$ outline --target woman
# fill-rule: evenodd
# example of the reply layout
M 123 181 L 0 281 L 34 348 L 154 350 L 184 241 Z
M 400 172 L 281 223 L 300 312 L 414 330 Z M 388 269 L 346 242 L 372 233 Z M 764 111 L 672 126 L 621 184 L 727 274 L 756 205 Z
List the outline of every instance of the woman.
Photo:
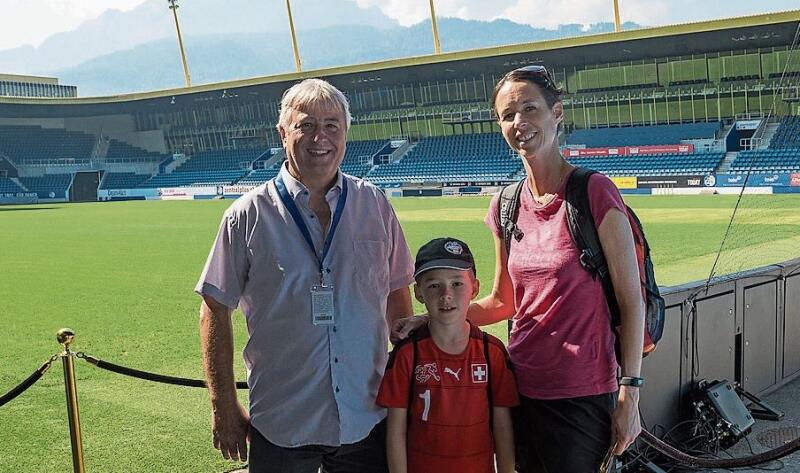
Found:
M 609 448 L 618 456 L 633 442 L 640 431 L 638 387 L 617 385 L 617 364 L 614 351 L 615 336 L 610 327 L 610 314 L 600 282 L 579 264 L 579 251 L 568 231 L 564 193 L 569 174 L 575 169 L 560 153 L 558 139 L 563 119 L 562 92 L 543 66 L 528 66 L 508 72 L 496 85 L 491 102 L 503 135 L 510 147 L 520 155 L 527 174 L 520 201 L 517 224 L 524 234 L 520 241 L 513 240 L 507 254 L 498 220 L 498 195 L 493 199 L 485 220 L 493 233 L 496 253 L 496 274 L 492 293 L 469 306 L 468 317 L 474 324 L 488 325 L 513 317 L 508 349 L 515 366 L 521 401 L 522 429 L 519 433 L 530 451 L 523 472 L 596 472 Z M 609 178 L 596 173 L 589 179 L 588 190 L 592 213 L 608 265 L 621 313 L 620 353 L 622 377 L 640 377 L 644 313 L 632 232 L 620 194 Z M 395 335 L 401 338 L 418 324 L 407 319 L 402 329 L 396 325 Z

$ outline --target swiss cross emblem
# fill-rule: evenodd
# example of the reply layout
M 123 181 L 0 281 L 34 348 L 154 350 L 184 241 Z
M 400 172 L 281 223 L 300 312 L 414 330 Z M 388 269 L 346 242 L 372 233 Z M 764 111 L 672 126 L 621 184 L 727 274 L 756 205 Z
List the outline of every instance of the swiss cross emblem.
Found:
M 486 383 L 488 378 L 488 368 L 486 363 L 471 363 L 471 367 L 472 383 Z

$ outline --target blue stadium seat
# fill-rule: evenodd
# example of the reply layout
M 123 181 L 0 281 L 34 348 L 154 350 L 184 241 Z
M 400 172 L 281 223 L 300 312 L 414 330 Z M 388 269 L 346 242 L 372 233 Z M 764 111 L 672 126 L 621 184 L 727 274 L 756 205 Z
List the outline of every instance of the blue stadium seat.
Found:
M 93 135 L 61 129 L 52 129 L 35 126 L 0 125 L 0 152 L 10 158 L 19 165 L 34 164 L 62 163 L 77 164 L 88 164 L 96 141 Z
M 748 150 L 740 152 L 731 164 L 730 172 L 736 172 L 760 171 L 767 172 L 796 172 L 800 171 L 800 147 L 794 148 L 784 148 L 757 150 Z
M 682 140 L 697 139 L 713 139 L 722 126 L 722 122 L 714 122 L 707 122 L 667 125 L 634 126 L 609 128 L 580 129 L 575 131 L 567 137 L 567 144 L 580 144 L 589 147 L 606 147 L 679 144 Z
M 114 139 L 110 139 L 105 161 L 113 164 L 120 163 L 143 162 L 162 162 L 167 156 L 159 153 L 147 151 L 124 142 L 119 141 Z
M 724 158 L 724 152 L 701 152 L 688 154 L 674 153 L 643 155 L 568 158 L 569 162 L 574 165 L 589 168 L 610 176 L 635 176 L 668 175 L 705 174 L 712 173 Z
M 151 177 L 150 175 L 130 173 L 124 173 L 106 172 L 101 182 L 100 189 L 130 189 L 135 188 Z
M 197 153 L 170 173 L 156 175 L 137 186 L 141 188 L 176 187 L 187 186 L 209 186 L 230 185 L 249 173 L 252 162 L 262 154 L 263 150 L 257 149 L 237 149 L 233 150 L 210 150 Z
M 365 179 L 382 185 L 410 181 L 462 182 L 467 181 L 494 181 L 507 180 L 516 173 L 522 166 L 520 159 L 509 151 L 507 144 L 500 133 L 485 133 L 481 134 L 461 135 L 422 138 L 408 154 L 399 161 L 378 166 L 366 175 Z
M 31 192 L 36 192 L 39 198 L 64 198 L 67 191 L 72 180 L 71 174 L 49 174 L 44 176 L 32 177 L 23 177 L 19 178 L 20 182 Z
M 0 177 L 0 194 L 7 194 L 5 193 L 13 194 L 27 192 L 23 188 L 9 178 L 5 177 Z
M 782 120 L 778 128 L 772 138 L 768 148 L 772 149 L 800 148 L 800 116 L 785 116 Z

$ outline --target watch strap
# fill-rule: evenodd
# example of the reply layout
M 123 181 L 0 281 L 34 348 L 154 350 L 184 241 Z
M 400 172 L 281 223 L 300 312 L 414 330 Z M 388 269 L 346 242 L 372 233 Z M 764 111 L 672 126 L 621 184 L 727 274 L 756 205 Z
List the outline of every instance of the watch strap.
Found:
M 619 379 L 619 385 L 622 386 L 639 387 L 643 386 L 644 382 L 644 378 L 638 377 L 624 376 Z

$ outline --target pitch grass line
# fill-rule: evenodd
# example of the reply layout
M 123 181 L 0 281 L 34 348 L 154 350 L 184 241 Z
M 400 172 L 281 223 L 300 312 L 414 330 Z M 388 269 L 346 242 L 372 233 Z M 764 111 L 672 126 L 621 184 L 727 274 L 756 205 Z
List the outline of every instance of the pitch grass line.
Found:
M 70 325 L 78 334 L 74 348 L 131 367 L 191 378 L 202 377 L 197 322 L 199 298 L 192 292 L 228 201 L 196 202 L 132 202 L 0 207 L 0 322 L 6 336 L 0 344 L 0 392 L 4 392 L 29 375 L 43 360 L 59 350 L 53 336 L 58 328 Z M 80 361 L 76 366 L 88 472 L 216 472 L 232 470 L 236 465 L 221 459 L 211 444 L 207 395 L 204 390 L 156 384 L 108 373 Z M 625 199 L 642 217 L 653 251 L 659 283 L 670 285 L 706 278 L 735 201 L 735 196 L 684 196 L 632 197 Z M 55 366 L 34 387 L 0 410 L 0 471 L 40 472 L 69 471 L 71 459 L 60 366 Z M 433 237 L 452 236 L 466 240 L 475 254 L 482 295 L 490 292 L 494 275 L 494 253 L 491 234 L 483 223 L 490 198 L 421 198 L 393 200 L 412 251 Z M 723 267 L 752 267 L 796 257 L 800 252 L 800 195 L 796 196 L 747 196 L 723 258 Z M 234 320 L 236 352 L 240 352 L 247 338 L 244 320 L 238 312 Z M 239 354 L 233 359 L 238 380 L 246 374 Z M 489 330 L 504 339 L 505 325 L 500 323 Z

